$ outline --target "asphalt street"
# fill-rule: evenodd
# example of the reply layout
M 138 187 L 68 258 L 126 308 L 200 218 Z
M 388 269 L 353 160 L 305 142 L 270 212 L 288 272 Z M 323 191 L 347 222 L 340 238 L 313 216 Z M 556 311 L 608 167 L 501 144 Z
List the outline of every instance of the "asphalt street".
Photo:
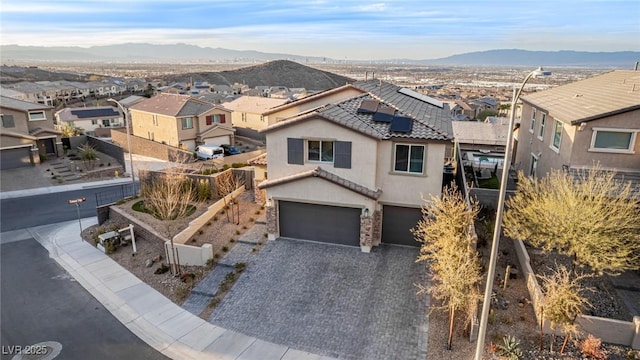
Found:
M 0 202 L 0 216 L 1 232 L 72 220 L 78 218 L 76 205 L 68 204 L 66 200 L 82 198 L 86 198 L 86 201 L 80 204 L 80 218 L 96 216 L 96 193 L 100 199 L 101 203 L 113 202 L 119 200 L 123 191 L 130 192 L 131 184 L 124 185 L 113 185 L 62 192 L 57 192 L 4 199 Z
M 2 359 L 12 359 L 14 355 L 9 354 L 11 347 L 32 345 L 47 341 L 54 341 L 62 345 L 58 359 L 168 359 L 150 347 L 132 333 L 114 317 L 64 270 L 48 256 L 48 252 L 33 238 L 0 244 L 1 276 L 1 330 Z

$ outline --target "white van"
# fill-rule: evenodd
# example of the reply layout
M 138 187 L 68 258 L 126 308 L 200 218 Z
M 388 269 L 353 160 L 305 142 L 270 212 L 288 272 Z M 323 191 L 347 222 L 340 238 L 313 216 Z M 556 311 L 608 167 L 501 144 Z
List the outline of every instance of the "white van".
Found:
M 200 145 L 195 148 L 197 158 L 206 160 L 211 159 L 218 159 L 224 157 L 224 149 L 220 147 L 211 145 Z

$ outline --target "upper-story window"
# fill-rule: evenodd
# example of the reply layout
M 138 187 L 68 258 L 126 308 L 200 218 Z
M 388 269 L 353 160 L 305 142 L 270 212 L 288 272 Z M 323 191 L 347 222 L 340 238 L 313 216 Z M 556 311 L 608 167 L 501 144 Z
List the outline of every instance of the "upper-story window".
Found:
M 600 128 L 593 128 L 593 134 L 589 151 L 600 152 L 625 153 L 634 153 L 635 140 L 638 130 L 624 129 Z
M 535 128 L 536 116 L 536 109 L 534 108 L 532 108 L 532 116 L 531 120 L 530 127 L 529 131 L 533 133 L 533 132 Z
M 182 118 L 182 129 L 189 129 L 193 128 L 193 118 L 191 117 L 184 117 L 186 118 Z
M 206 119 L 206 125 L 211 125 L 214 123 L 225 123 L 225 115 L 223 114 L 213 114 L 215 115 L 210 115 L 206 116 L 205 121 Z
M 352 142 L 346 141 L 314 140 L 307 140 L 300 138 L 287 138 L 287 164 L 305 165 L 305 153 L 306 151 L 307 162 L 322 162 L 333 163 L 333 168 L 338 168 L 351 169 Z
M 545 126 L 546 124 L 546 115 L 548 114 L 542 113 L 541 116 L 540 124 L 538 132 L 538 138 L 541 140 L 543 140 Z
M 554 121 L 553 134 L 552 141 L 550 146 L 553 150 L 558 151 L 561 143 L 562 135 L 562 131 L 563 125 L 561 121 L 557 120 Z
M 36 111 L 34 112 L 30 112 L 28 113 L 29 117 L 29 121 L 37 121 L 46 120 L 46 116 L 44 111 Z
M 11 128 L 15 127 L 15 123 L 14 120 L 13 115 L 2 114 L 0 117 L 2 123 L 2 127 L 7 128 Z
M 330 141 L 308 140 L 307 145 L 308 155 L 307 157 L 309 161 L 334 162 L 334 142 Z
M 395 144 L 394 165 L 394 172 L 400 172 L 422 174 L 424 169 L 425 155 L 425 146 L 423 145 Z

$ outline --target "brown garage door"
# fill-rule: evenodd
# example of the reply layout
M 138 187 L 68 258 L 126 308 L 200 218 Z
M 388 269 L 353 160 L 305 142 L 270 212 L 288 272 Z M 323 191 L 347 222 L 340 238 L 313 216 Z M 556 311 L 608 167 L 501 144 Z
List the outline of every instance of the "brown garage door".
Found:
M 415 240 L 413 235 L 409 230 L 415 227 L 418 221 L 422 218 L 421 209 L 419 208 L 415 208 L 391 206 L 386 205 L 383 207 L 382 234 L 382 242 L 392 244 L 412 246 L 418 247 L 421 244 Z
M 6 149 L 0 151 L 0 168 L 4 170 L 5 169 L 10 169 L 23 167 L 31 165 L 30 152 L 29 146 L 22 148 Z
M 360 214 L 362 209 L 356 208 L 341 207 L 284 201 L 279 201 L 280 236 L 285 237 L 354 246 L 359 246 Z

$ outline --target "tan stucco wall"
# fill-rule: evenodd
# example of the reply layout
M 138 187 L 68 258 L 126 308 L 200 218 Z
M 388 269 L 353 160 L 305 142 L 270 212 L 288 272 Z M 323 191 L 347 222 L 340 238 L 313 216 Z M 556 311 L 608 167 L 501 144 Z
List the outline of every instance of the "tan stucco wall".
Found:
M 388 141 L 382 141 L 378 147 L 377 158 L 378 163 L 377 178 L 378 179 L 377 186 L 383 190 L 381 197 L 378 199 L 380 202 L 392 205 L 414 207 L 421 206 L 425 203 L 421 198 L 421 193 L 427 201 L 432 196 L 439 196 L 441 192 L 446 143 L 430 143 L 426 144 L 426 162 L 424 165 L 424 174 L 420 175 L 399 174 L 393 172 L 394 165 L 395 161 L 393 157 L 393 144 L 397 143 L 408 144 L 411 142 L 400 141 L 396 142 Z M 416 144 L 424 145 L 421 142 Z
M 267 133 L 268 175 L 270 179 L 276 179 L 286 176 L 295 174 L 318 167 L 322 168 L 337 175 L 364 186 L 375 189 L 376 164 L 377 140 L 325 120 L 313 119 L 275 131 Z M 352 141 L 352 150 L 351 169 L 334 168 L 333 163 L 313 162 L 307 161 L 307 147 L 305 143 L 305 165 L 299 165 L 287 164 L 287 138 L 298 138 L 319 140 Z
M 54 118 L 52 109 L 35 110 L 38 111 L 44 111 L 47 120 L 28 121 L 28 112 L 24 111 L 19 111 L 3 107 L 1 109 L 2 114 L 13 115 L 15 127 L 11 128 L 6 128 L 6 130 L 13 132 L 20 133 L 28 135 L 30 130 L 34 130 L 38 128 L 54 130 Z
M 249 129 L 260 130 L 266 128 L 268 124 L 265 117 L 263 118 L 261 114 L 257 113 L 253 113 L 239 110 L 241 111 L 234 111 L 231 116 L 232 116 L 232 122 L 234 127 L 251 128 Z M 243 114 L 245 114 L 245 120 L 241 119 Z
M 299 104 L 270 114 L 266 118 L 269 126 L 277 122 L 311 109 L 324 105 L 334 103 L 348 99 L 361 94 L 361 91 L 351 88 L 347 88 L 337 93 L 327 95 L 308 102 L 301 100 Z
M 553 169 L 562 169 L 562 165 L 573 166 L 591 166 L 596 162 L 600 162 L 601 167 L 634 170 L 640 169 L 640 141 L 636 135 L 635 154 L 628 154 L 593 152 L 588 151 L 590 145 L 594 127 L 627 128 L 631 129 L 638 128 L 637 120 L 640 116 L 640 111 L 635 111 L 606 118 L 587 122 L 584 130 L 578 131 L 580 125 L 570 125 L 563 122 L 563 132 L 559 152 L 554 151 L 551 147 L 555 119 L 548 114 L 542 140 L 538 138 L 542 110 L 537 109 L 535 129 L 533 133 L 530 132 L 532 106 L 526 103 L 523 108 L 521 123 L 518 136 L 519 139 L 515 163 L 517 169 L 523 171 L 527 176 L 531 165 L 532 154 L 540 154 L 536 173 L 537 177 L 543 177 Z
M 146 139 L 150 139 L 149 132 L 153 132 L 153 139 L 158 142 L 164 141 L 166 144 L 177 147 L 179 145 L 178 130 L 178 124 L 182 125 L 177 118 L 167 116 L 157 115 L 157 127 L 153 122 L 153 114 L 131 110 L 132 126 L 133 135 L 141 137 Z
M 260 165 L 255 165 L 253 166 L 254 170 L 254 179 L 257 180 L 265 180 L 266 178 L 266 166 Z
M 634 154 L 603 152 L 589 151 L 591 144 L 593 133 L 593 128 L 635 129 L 640 131 L 640 110 L 626 113 L 588 122 L 583 131 L 577 131 L 575 138 L 571 160 L 572 166 L 592 166 L 594 162 L 598 162 L 605 167 L 623 170 L 631 170 L 640 171 L 640 133 L 636 134 L 634 150 Z
M 8 148 L 22 146 L 29 144 L 31 144 L 35 146 L 35 141 L 30 140 L 22 138 L 19 138 L 11 136 L 2 135 L 1 137 L 0 135 L 0 146 L 3 148 Z
M 27 113 L 18 111 L 11 109 L 5 108 L 1 108 L 1 112 L 6 115 L 12 115 L 14 120 L 15 127 L 11 128 L 6 128 L 7 132 L 8 131 L 25 134 L 29 134 L 29 129 L 27 125 L 28 120 L 27 119 Z
M 298 201 L 327 205 L 340 206 L 359 207 L 372 209 L 375 205 L 375 201 L 345 188 L 322 179 L 316 178 L 307 178 L 301 180 L 267 188 L 267 197 L 275 200 Z

